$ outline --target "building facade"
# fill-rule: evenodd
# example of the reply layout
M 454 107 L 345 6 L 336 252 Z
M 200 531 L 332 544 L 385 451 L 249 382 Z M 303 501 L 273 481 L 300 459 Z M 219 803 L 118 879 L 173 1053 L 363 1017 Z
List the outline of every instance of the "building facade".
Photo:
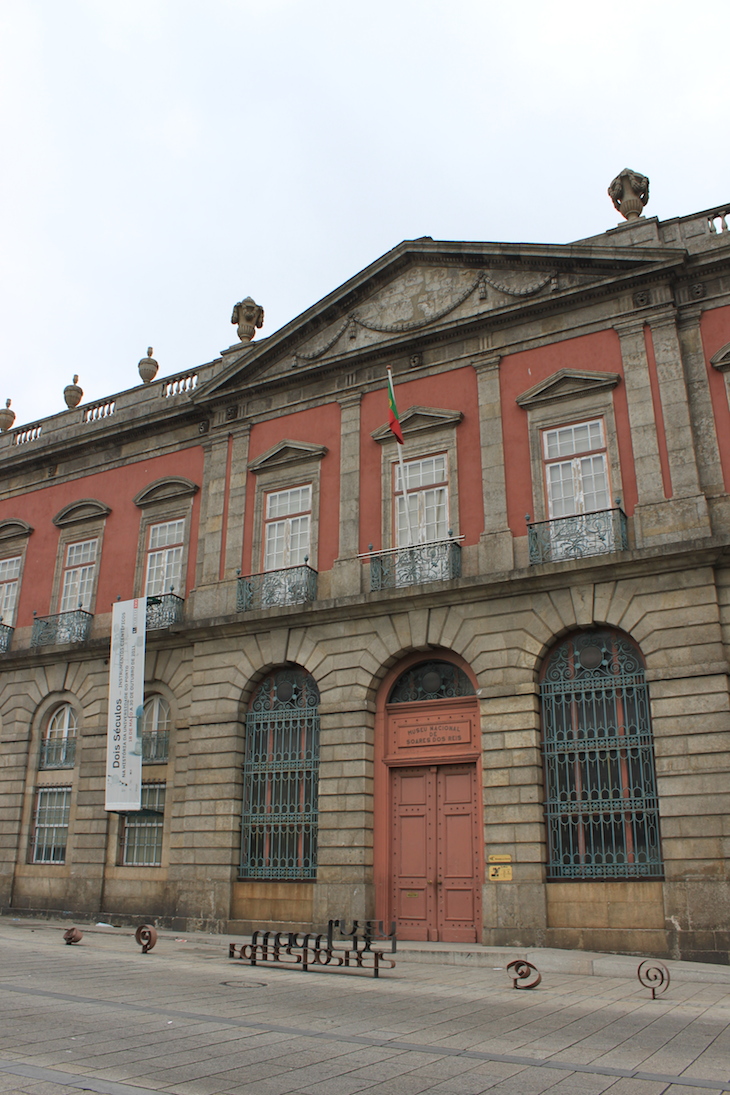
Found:
M 730 471 L 730 236 L 724 207 L 662 222 L 639 215 L 600 236 L 566 245 L 404 242 L 281 330 L 251 341 L 264 313 L 250 299 L 235 306 L 240 341 L 194 371 L 136 385 L 112 397 L 0 434 L 0 904 L 5 912 L 150 919 L 183 928 L 319 927 L 335 916 L 396 919 L 401 937 L 616 950 L 727 962 L 730 955 L 729 815 Z M 107 814 L 104 803 L 111 610 L 115 600 L 148 596 L 142 810 Z M 389 429 L 386 368 L 391 367 L 405 445 Z

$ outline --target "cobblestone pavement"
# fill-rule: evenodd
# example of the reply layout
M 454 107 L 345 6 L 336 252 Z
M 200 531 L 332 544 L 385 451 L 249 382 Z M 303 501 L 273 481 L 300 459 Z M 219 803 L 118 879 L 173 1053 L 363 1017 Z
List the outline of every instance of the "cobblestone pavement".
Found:
M 143 956 L 129 929 L 86 928 L 80 945 L 63 946 L 64 925 L 0 918 L 0 1014 L 2 1018 L 0 1093 L 18 1095 L 73 1095 L 84 1090 L 110 1095 L 229 1095 L 353 1095 L 359 1091 L 375 1095 L 476 1095 L 487 1091 L 502 1095 L 698 1095 L 730 1091 L 730 969 L 671 962 L 672 980 L 668 992 L 655 1001 L 635 977 L 637 959 L 602 959 L 607 975 L 569 972 L 586 965 L 584 957 L 565 952 L 544 952 L 543 983 L 531 992 L 515 992 L 503 967 L 517 952 L 469 948 L 413 948 L 379 978 L 320 970 L 306 974 L 282 968 L 252 967 L 227 958 L 227 936 L 161 934 L 155 950 Z

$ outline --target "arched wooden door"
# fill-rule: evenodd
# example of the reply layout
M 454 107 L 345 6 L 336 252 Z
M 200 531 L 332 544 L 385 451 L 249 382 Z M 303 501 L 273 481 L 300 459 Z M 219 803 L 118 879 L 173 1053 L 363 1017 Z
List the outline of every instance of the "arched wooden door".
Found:
M 474 942 L 480 938 L 482 837 L 478 745 L 480 739 L 478 703 L 471 680 L 463 670 L 451 662 L 434 660 L 411 665 L 388 689 L 382 715 L 381 751 L 376 776 L 376 817 L 379 821 L 376 837 L 376 879 L 379 916 L 395 921 L 399 937 L 406 939 Z

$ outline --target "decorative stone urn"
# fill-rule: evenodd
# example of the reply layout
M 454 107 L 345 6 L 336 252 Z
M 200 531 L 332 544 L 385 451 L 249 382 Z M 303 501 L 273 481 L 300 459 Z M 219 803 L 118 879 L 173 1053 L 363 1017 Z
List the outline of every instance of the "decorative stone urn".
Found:
M 77 406 L 80 402 L 83 396 L 83 390 L 78 384 L 78 375 L 74 375 L 72 384 L 68 385 L 64 388 L 64 398 L 68 408 L 71 409 Z
M 0 408 L 0 431 L 5 432 L 10 429 L 15 419 L 15 412 L 10 409 L 11 405 L 11 399 L 7 399 L 5 408 Z
M 264 310 L 249 296 L 235 304 L 232 312 L 231 323 L 237 325 L 239 339 L 243 342 L 253 340 L 256 328 L 262 328 L 264 320 Z
M 627 221 L 631 221 L 639 218 L 644 207 L 649 199 L 649 178 L 631 169 L 625 168 L 611 183 L 608 189 L 608 193 L 615 207 Z
M 147 356 L 141 359 L 138 364 L 138 368 L 140 376 L 144 384 L 149 384 L 154 378 L 158 370 L 158 362 L 152 357 L 153 351 L 153 347 L 148 347 L 147 352 Z

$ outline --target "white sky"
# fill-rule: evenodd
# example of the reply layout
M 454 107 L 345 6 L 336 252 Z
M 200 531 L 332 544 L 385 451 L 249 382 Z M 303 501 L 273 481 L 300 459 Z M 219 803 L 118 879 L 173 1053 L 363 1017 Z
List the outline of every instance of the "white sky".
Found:
M 610 180 L 626 165 L 647 174 L 652 182 L 647 214 L 667 218 L 730 202 L 728 120 L 727 6 L 719 0 L 642 0 L 613 6 L 588 0 L 268 0 L 0 0 L 0 219 L 0 401 L 11 396 L 19 425 L 65 409 L 62 390 L 78 372 L 87 402 L 139 383 L 136 363 L 152 344 L 163 377 L 209 360 L 238 338 L 229 322 L 232 304 L 249 294 L 265 307 L 267 336 L 402 240 L 427 235 L 442 239 L 568 242 L 612 228 L 620 220 L 605 192 Z

